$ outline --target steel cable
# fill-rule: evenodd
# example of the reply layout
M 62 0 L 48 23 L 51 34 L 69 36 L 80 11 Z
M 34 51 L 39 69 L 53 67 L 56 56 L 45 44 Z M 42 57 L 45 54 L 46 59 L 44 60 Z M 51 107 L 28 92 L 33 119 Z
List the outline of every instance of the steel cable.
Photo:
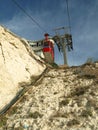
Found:
M 34 18 L 21 6 L 20 5 L 17 1 L 16 3 L 16 0 L 12 0 L 13 3 L 21 10 L 23 10 L 21 11 L 25 13 L 24 14 L 28 16 L 31 20 L 34 24 L 35 23 L 45 34 L 46 31 Z

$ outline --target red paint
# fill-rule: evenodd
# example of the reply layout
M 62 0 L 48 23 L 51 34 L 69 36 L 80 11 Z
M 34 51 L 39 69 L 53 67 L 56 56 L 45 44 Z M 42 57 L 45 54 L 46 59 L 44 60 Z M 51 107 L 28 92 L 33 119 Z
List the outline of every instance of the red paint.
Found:
M 54 62 L 54 48 L 53 44 L 48 38 L 49 34 L 45 34 L 45 40 L 43 46 L 43 53 L 50 53 L 51 54 L 51 58 L 53 59 Z M 49 60 L 47 59 L 46 59 L 47 61 Z

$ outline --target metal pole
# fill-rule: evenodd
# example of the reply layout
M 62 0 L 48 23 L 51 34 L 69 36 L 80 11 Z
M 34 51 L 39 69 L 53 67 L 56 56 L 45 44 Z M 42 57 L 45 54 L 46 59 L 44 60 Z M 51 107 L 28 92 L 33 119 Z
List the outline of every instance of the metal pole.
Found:
M 66 40 L 65 42 L 66 38 L 65 39 L 64 35 L 60 35 L 59 32 L 59 30 L 63 30 L 61 29 L 65 30 L 65 34 L 66 34 L 66 30 L 70 27 L 63 27 L 59 28 L 56 28 L 55 31 L 56 35 L 59 37 L 61 47 L 62 47 L 63 56 L 64 64 L 68 65 L 67 64 L 67 59 L 66 46 Z

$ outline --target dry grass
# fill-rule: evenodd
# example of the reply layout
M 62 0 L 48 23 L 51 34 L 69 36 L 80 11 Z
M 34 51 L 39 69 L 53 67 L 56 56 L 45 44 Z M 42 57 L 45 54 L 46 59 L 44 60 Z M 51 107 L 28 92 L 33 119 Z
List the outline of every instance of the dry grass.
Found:
M 1 119 L 0 117 L 0 128 L 6 126 L 7 118 L 6 117 L 2 117 Z
M 70 127 L 74 126 L 75 125 L 79 125 L 80 123 L 77 119 L 73 119 L 69 121 L 68 120 L 67 126 Z
M 36 119 L 39 117 L 42 118 L 43 115 L 36 111 L 33 113 L 30 112 L 28 116 L 28 117 Z

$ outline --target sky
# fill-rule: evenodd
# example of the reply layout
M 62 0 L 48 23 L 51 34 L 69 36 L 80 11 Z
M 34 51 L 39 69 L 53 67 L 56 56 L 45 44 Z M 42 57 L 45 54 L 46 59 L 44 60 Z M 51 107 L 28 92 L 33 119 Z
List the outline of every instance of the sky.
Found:
M 44 33 L 46 32 L 50 34 L 50 36 L 54 36 L 55 34 L 54 29 L 60 27 L 68 27 L 69 25 L 68 20 L 68 16 L 66 8 L 66 0 L 16 0 L 23 9 L 40 25 L 40 27 L 25 14 L 13 1 L 14 0 L 0 0 L 0 24 L 6 27 L 16 34 L 28 40 L 39 40 L 44 38 Z M 71 32 L 73 40 L 73 44 L 74 50 L 69 52 L 67 50 L 67 57 L 68 65 L 73 66 L 81 65 L 85 63 L 86 62 L 88 58 L 92 58 L 94 60 L 98 60 L 98 0 L 68 0 L 69 6 L 70 20 L 71 28 Z M 63 64 L 63 54 L 59 52 L 56 46 L 55 47 L 55 62 L 58 64 Z

